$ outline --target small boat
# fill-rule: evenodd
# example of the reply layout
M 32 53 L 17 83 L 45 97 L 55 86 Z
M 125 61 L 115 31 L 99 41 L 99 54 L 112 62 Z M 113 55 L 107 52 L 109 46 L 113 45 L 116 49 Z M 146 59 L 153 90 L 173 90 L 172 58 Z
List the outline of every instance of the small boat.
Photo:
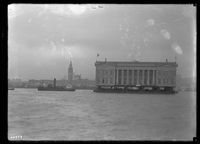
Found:
M 14 88 L 9 87 L 11 88 L 9 88 L 8 86 L 8 90 L 14 90 Z
M 77 89 L 73 88 L 69 83 L 66 87 L 60 86 L 56 86 L 56 79 L 54 79 L 54 83 L 53 87 L 50 83 L 47 87 L 43 86 L 43 85 L 38 87 L 38 91 L 74 91 Z

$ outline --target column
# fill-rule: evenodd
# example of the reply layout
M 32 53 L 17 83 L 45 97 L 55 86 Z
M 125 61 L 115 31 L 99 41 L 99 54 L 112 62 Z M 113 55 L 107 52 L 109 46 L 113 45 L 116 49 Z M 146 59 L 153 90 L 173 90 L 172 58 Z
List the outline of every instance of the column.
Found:
M 163 70 L 161 70 L 161 85 L 163 85 Z
M 134 69 L 132 69 L 132 85 L 134 85 Z
M 99 72 L 100 72 L 99 76 L 100 82 L 99 84 L 102 84 L 102 70 L 100 68 Z
M 97 77 L 98 73 L 98 69 L 96 69 L 96 80 L 95 81 L 97 86 L 98 82 L 98 78 Z
M 115 69 L 113 69 L 113 85 L 115 85 L 115 77 L 116 73 L 115 75 Z
M 122 75 L 121 80 L 121 84 L 124 85 L 124 70 L 122 68 Z
M 153 70 L 153 78 L 152 85 L 154 85 L 154 77 L 155 79 L 154 75 L 154 71 L 156 70 Z
M 110 81 L 111 75 L 110 74 L 111 70 L 109 69 L 108 68 L 108 73 L 107 77 L 108 83 L 110 86 Z
M 96 74 L 96 80 L 97 84 L 100 84 L 100 71 L 101 70 L 97 69 L 97 74 L 96 72 L 97 76 Z M 99 80 L 99 81 L 98 82 L 98 80 Z
M 156 85 L 158 85 L 158 70 L 156 70 Z
M 139 84 L 139 70 L 137 70 L 137 84 Z
M 119 74 L 118 70 L 116 70 L 116 85 L 118 85 L 118 74 Z
M 142 70 L 142 85 L 144 85 L 144 70 Z
M 147 70 L 147 85 L 149 85 L 149 70 Z
M 128 86 L 129 84 L 129 69 L 127 69 L 127 82 L 126 82 Z

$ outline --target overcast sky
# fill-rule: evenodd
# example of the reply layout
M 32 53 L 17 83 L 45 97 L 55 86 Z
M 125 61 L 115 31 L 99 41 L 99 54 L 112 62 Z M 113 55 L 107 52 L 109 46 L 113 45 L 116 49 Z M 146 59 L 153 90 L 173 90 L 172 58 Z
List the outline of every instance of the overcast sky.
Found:
M 33 5 L 13 4 L 8 6 L 8 55 L 9 59 L 8 64 L 8 78 L 12 79 L 20 75 L 22 80 L 37 79 L 51 79 L 55 78 L 60 79 L 67 73 L 70 60 L 72 60 L 75 74 L 81 74 L 82 78 L 94 79 L 95 75 L 95 68 L 94 64 L 97 59 L 97 54 L 99 54 L 98 60 L 104 61 L 106 57 L 108 61 L 130 61 L 134 60 L 152 62 L 165 62 L 166 58 L 170 62 L 174 62 L 176 55 L 178 64 L 177 73 L 184 77 L 192 76 L 195 67 L 194 63 L 196 58 L 196 9 L 193 5 L 113 5 L 97 4 L 93 5 L 89 4 L 85 5 Z

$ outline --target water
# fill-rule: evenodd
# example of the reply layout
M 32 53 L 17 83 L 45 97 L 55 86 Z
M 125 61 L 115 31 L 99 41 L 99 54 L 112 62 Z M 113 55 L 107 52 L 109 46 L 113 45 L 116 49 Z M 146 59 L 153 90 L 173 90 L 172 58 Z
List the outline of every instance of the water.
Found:
M 191 140 L 196 134 L 196 92 L 182 92 L 175 95 L 152 95 L 148 94 L 144 95 L 136 94 L 116 94 L 94 93 L 90 90 L 77 90 L 74 92 L 61 92 L 39 91 L 36 89 L 16 89 L 13 91 L 8 91 L 8 139 L 11 140 Z

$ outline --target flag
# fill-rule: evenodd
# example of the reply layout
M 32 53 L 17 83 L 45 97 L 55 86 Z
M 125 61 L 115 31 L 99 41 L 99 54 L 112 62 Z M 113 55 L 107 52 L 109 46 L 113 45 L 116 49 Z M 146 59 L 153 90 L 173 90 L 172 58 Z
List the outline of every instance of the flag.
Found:
M 99 54 L 97 54 L 97 56 L 98 58 Z

